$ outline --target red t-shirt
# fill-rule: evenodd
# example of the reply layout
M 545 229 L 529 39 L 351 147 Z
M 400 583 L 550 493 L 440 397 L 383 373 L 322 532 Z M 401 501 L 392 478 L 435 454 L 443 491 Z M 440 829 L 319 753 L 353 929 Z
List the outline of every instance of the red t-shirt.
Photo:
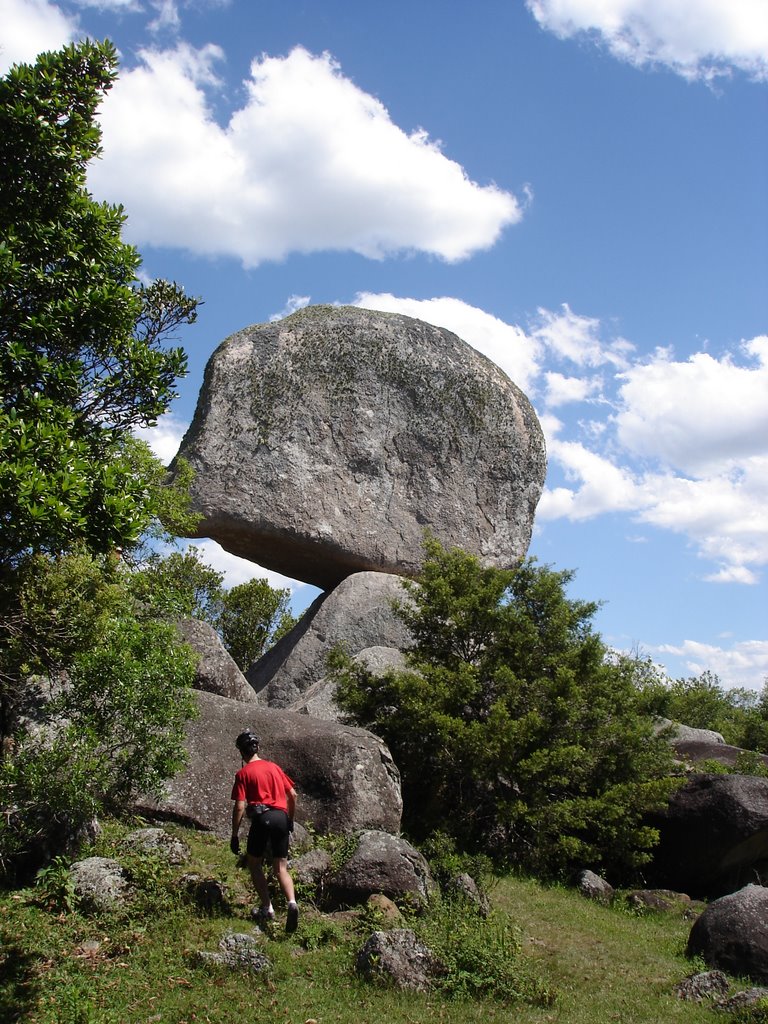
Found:
M 236 801 L 244 800 L 249 804 L 261 803 L 287 812 L 286 793 L 294 788 L 294 783 L 278 765 L 268 760 L 258 759 L 245 764 L 236 774 L 231 798 Z

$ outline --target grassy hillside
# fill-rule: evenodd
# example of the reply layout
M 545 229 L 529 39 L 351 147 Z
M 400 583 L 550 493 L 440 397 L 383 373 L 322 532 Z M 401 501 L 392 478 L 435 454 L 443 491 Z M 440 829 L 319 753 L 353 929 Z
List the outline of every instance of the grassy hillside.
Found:
M 592 1022 L 711 1024 L 724 1018 L 710 1009 L 675 999 L 671 988 L 694 968 L 682 954 L 690 924 L 679 918 L 640 916 L 591 904 L 576 893 L 560 888 L 547 888 L 529 879 L 503 878 L 491 890 L 496 926 L 472 920 L 472 928 L 497 927 L 511 921 L 519 929 L 525 974 L 555 995 L 550 1005 L 449 999 L 442 995 L 401 994 L 359 981 L 352 968 L 353 959 L 374 924 L 366 914 L 321 915 L 305 903 L 298 933 L 286 937 L 279 924 L 263 941 L 274 970 L 259 976 L 194 965 L 195 950 L 216 950 L 219 939 L 229 931 L 252 931 L 249 915 L 251 902 L 246 873 L 236 867 L 223 842 L 207 835 L 177 830 L 193 848 L 193 860 L 182 868 L 166 869 L 153 861 L 117 854 L 133 872 L 140 893 L 130 912 L 90 918 L 73 908 L 65 869 L 53 869 L 42 886 L 0 894 L 0 1020 L 13 1024 L 147 1024 L 151 1022 L 228 1024 L 245 1020 L 300 1024 L 410 1024 L 494 1022 L 585 1024 Z M 208 917 L 180 897 L 172 879 L 189 870 L 225 881 L 231 894 L 231 912 Z M 112 824 L 94 854 L 116 855 L 122 829 Z M 467 924 L 456 920 L 457 931 Z

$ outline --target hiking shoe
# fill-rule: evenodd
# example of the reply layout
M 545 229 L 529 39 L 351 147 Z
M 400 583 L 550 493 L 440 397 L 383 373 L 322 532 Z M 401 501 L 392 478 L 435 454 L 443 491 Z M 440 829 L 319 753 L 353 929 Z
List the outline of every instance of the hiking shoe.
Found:
M 274 910 L 260 907 L 254 907 L 251 912 L 251 916 L 255 923 L 260 926 L 267 925 L 275 921 L 275 916 Z
M 299 913 L 297 905 L 293 903 L 288 905 L 286 923 L 285 929 L 287 933 L 295 932 L 298 925 Z

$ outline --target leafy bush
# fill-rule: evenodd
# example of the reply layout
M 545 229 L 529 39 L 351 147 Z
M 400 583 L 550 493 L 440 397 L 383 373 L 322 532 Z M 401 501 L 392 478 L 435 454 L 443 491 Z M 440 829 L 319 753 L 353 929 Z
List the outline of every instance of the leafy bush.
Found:
M 430 948 L 445 969 L 435 983 L 443 993 L 454 998 L 493 999 L 510 1003 L 525 1002 L 548 1007 L 554 1002 L 554 992 L 543 981 L 523 954 L 520 933 L 506 919 L 493 915 L 482 922 L 465 900 L 443 898 L 436 901 L 429 914 L 414 925 L 419 938 Z
M 511 571 L 483 568 L 475 558 L 459 550 L 445 551 L 435 540 L 427 540 L 427 558 L 419 583 L 406 584 L 410 599 L 396 609 L 416 639 L 407 670 L 375 677 L 337 650 L 329 661 L 338 683 L 338 702 L 362 724 L 384 737 L 402 773 L 405 827 L 419 840 L 438 828 L 451 834 L 463 848 L 481 851 L 545 875 L 563 876 L 586 865 L 623 879 L 648 860 L 658 834 L 642 822 L 647 811 L 663 805 L 674 786 L 671 753 L 666 743 L 653 735 L 651 718 L 640 709 L 633 681 L 608 660 L 606 647 L 590 625 L 597 605 L 567 598 L 565 590 L 573 575 L 526 562 Z

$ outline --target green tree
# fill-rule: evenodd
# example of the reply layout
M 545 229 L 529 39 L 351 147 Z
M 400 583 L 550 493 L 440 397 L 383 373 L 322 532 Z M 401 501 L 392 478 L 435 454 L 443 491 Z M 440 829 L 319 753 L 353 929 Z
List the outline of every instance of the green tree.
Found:
M 192 617 L 206 622 L 218 628 L 224 594 L 222 587 L 224 575 L 202 561 L 197 548 L 191 545 L 185 552 L 174 551 L 164 556 L 157 553 L 151 554 L 139 569 L 130 574 L 128 581 L 132 595 L 153 614 L 171 618 Z
M 289 610 L 290 591 L 286 589 L 272 588 L 265 579 L 255 578 L 245 583 L 234 587 L 223 595 L 219 624 L 223 641 L 229 652 L 242 671 L 246 671 L 263 653 L 292 627 L 296 621 Z
M 131 428 L 153 424 L 175 395 L 175 380 L 186 372 L 186 358 L 181 348 L 165 348 L 162 343 L 181 324 L 194 322 L 197 302 L 176 285 L 163 281 L 136 287 L 139 253 L 121 240 L 123 209 L 94 201 L 86 189 L 86 166 L 99 152 L 98 103 L 116 78 L 116 54 L 112 44 L 87 42 L 40 56 L 35 64 L 15 66 L 0 82 L 0 569 L 28 550 L 61 551 L 80 541 L 101 553 L 135 540 L 152 516 L 146 506 L 146 477 L 128 449 Z
M 653 736 L 651 718 L 641 713 L 631 680 L 611 663 L 601 638 L 591 629 L 596 604 L 568 598 L 564 590 L 574 575 L 527 562 L 510 571 L 483 568 L 475 558 L 459 550 L 446 551 L 435 540 L 427 540 L 427 557 L 419 583 L 407 583 L 408 598 L 397 609 L 416 639 L 408 670 L 375 677 L 338 652 L 330 661 L 338 679 L 338 702 L 360 722 L 385 738 L 402 773 L 405 825 L 418 839 L 440 828 L 457 838 L 461 844 L 546 875 L 563 877 L 575 868 L 589 866 L 623 878 L 645 862 L 658 835 L 642 823 L 646 811 L 662 804 L 675 784 L 670 778 L 671 756 L 667 745 Z
M 132 793 L 153 791 L 184 763 L 183 724 L 197 712 L 191 689 L 197 657 L 179 638 L 173 626 L 147 617 L 129 594 L 126 576 L 113 556 L 94 556 L 83 549 L 62 555 L 29 554 L 16 567 L 16 616 L 2 623 L 5 641 L 0 649 L 4 750 L 0 766 L 0 872 L 37 865 L 72 839 L 94 814 L 119 807 Z

